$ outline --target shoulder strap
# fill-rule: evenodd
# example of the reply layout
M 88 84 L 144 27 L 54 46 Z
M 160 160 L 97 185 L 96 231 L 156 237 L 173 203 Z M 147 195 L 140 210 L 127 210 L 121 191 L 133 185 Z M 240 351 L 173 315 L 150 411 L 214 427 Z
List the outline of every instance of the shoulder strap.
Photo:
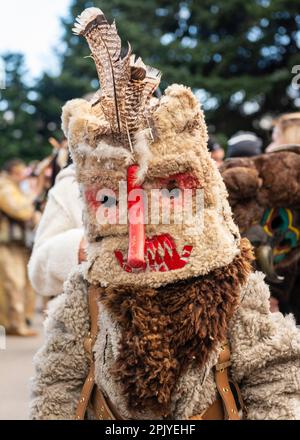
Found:
M 219 395 L 213 404 L 200 414 L 195 415 L 189 418 L 189 420 L 238 420 L 240 419 L 233 393 L 230 386 L 229 377 L 229 368 L 231 364 L 230 357 L 230 349 L 228 343 L 224 342 L 221 347 L 221 350 L 219 355 L 218 362 L 215 367 L 215 381 Z
M 86 379 L 83 387 L 81 393 L 77 408 L 75 418 L 78 420 L 84 420 L 88 405 L 95 386 L 95 381 L 94 376 L 95 368 L 93 352 L 93 348 L 97 337 L 98 331 L 98 319 L 99 311 L 98 306 L 99 288 L 98 286 L 90 285 L 88 288 L 88 304 L 90 320 L 90 331 L 87 338 L 84 341 L 84 347 L 89 357 L 90 363 L 90 368 L 89 373 Z
M 231 387 L 230 387 L 228 370 L 231 364 L 230 357 L 230 350 L 228 342 L 222 343 L 221 350 L 219 356 L 218 362 L 215 367 L 215 380 L 218 391 L 222 401 L 226 417 L 226 419 L 231 420 L 240 420 L 239 414 Z

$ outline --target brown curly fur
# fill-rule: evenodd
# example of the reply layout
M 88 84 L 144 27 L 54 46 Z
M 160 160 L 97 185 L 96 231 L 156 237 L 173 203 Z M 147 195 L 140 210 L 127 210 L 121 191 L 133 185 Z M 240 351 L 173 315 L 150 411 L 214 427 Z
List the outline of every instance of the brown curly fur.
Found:
M 248 233 L 249 228 L 260 224 L 266 208 L 289 208 L 295 211 L 300 209 L 300 158 L 299 147 L 294 150 L 290 147 L 285 150 L 247 158 L 237 158 L 226 160 L 220 170 L 229 195 L 228 199 L 233 212 L 233 217 L 241 233 L 250 237 Z M 297 324 L 300 324 L 300 297 L 299 293 L 300 275 L 300 259 L 298 255 L 300 251 L 300 243 L 296 249 L 287 254 L 283 262 L 275 264 L 276 273 L 284 277 L 284 281 L 279 284 L 267 279 L 272 296 L 279 300 L 279 308 L 282 313 L 293 313 L 296 319 Z M 257 247 L 264 243 L 256 236 L 252 243 Z M 273 248 L 279 240 L 273 237 L 270 243 Z M 298 213 L 295 217 L 297 228 L 300 224 Z
M 200 367 L 205 364 L 210 354 L 226 337 L 228 322 L 239 304 L 240 286 L 245 283 L 251 270 L 252 253 L 248 239 L 243 239 L 241 245 L 241 255 L 236 257 L 230 265 L 215 270 L 205 276 L 179 282 L 156 289 L 151 288 L 136 290 L 131 287 L 102 289 L 101 300 L 110 310 L 121 327 L 122 331 L 119 356 L 115 364 L 113 373 L 118 381 L 122 384 L 124 392 L 128 399 L 128 407 L 151 410 L 160 415 L 168 413 L 172 393 L 178 379 L 191 365 Z
M 281 151 L 283 152 L 272 153 L 256 156 L 252 158 L 238 158 L 225 161 L 221 169 L 221 173 L 229 193 L 229 198 L 231 202 L 236 201 L 252 199 L 262 207 L 300 207 L 300 154 L 289 151 Z M 250 211 L 248 215 L 252 215 Z

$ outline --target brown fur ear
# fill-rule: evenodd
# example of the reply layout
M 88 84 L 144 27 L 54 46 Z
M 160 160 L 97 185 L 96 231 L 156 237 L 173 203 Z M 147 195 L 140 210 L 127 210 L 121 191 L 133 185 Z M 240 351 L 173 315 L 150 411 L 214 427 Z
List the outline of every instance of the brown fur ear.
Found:
M 245 199 L 254 198 L 257 192 L 261 185 L 262 181 L 259 177 L 258 171 L 256 169 L 236 166 L 238 167 L 229 168 L 222 173 L 225 184 L 229 193 L 230 200 L 241 200 Z
M 269 154 L 262 155 L 255 158 L 255 164 L 259 173 L 263 180 L 263 184 L 260 190 L 259 190 L 257 199 L 259 204 L 266 207 L 300 207 L 300 155 L 293 152 L 278 152 Z
M 238 226 L 241 233 L 243 233 L 255 223 L 259 223 L 262 217 L 264 212 L 264 208 L 259 205 L 255 199 L 251 199 L 249 200 L 243 200 L 232 203 L 233 216 L 235 222 Z

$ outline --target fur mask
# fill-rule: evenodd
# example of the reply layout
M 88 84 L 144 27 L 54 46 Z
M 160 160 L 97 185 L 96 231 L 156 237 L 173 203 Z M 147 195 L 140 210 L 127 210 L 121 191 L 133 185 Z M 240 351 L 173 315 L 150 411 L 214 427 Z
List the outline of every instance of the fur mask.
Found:
M 158 101 L 152 97 L 154 90 L 159 85 L 160 73 L 132 56 L 130 47 L 124 52 L 114 23 L 110 26 L 100 9 L 90 8 L 81 13 L 76 26 L 76 32 L 85 36 L 90 46 L 100 79 L 101 91 L 90 101 L 79 99 L 68 102 L 63 109 L 63 127 L 76 168 L 84 202 L 84 223 L 89 244 L 86 277 L 89 282 L 112 287 L 127 286 L 159 288 L 164 285 L 199 276 L 229 264 L 240 254 L 240 238 L 238 229 L 233 223 L 225 187 L 218 171 L 207 150 L 207 131 L 202 110 L 197 100 L 189 88 L 175 84 L 169 87 Z M 125 209 L 136 208 L 138 226 L 126 215 L 124 225 L 120 220 Z M 142 196 L 126 199 L 129 187 L 142 192 Z M 159 210 L 156 220 L 152 222 L 153 208 L 152 201 L 158 199 Z M 170 204 L 170 221 L 165 221 L 162 209 Z M 176 220 L 175 204 L 182 219 Z

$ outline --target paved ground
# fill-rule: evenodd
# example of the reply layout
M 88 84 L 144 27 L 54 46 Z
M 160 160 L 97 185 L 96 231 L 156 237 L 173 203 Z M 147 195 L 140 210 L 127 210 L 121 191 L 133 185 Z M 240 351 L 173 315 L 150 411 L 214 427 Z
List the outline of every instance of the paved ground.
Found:
M 6 337 L 6 350 L 0 350 L 0 420 L 23 420 L 28 418 L 29 387 L 28 382 L 33 373 L 32 358 L 36 351 L 42 344 L 42 330 L 39 318 L 35 326 L 39 328 L 40 336 L 32 338 Z

